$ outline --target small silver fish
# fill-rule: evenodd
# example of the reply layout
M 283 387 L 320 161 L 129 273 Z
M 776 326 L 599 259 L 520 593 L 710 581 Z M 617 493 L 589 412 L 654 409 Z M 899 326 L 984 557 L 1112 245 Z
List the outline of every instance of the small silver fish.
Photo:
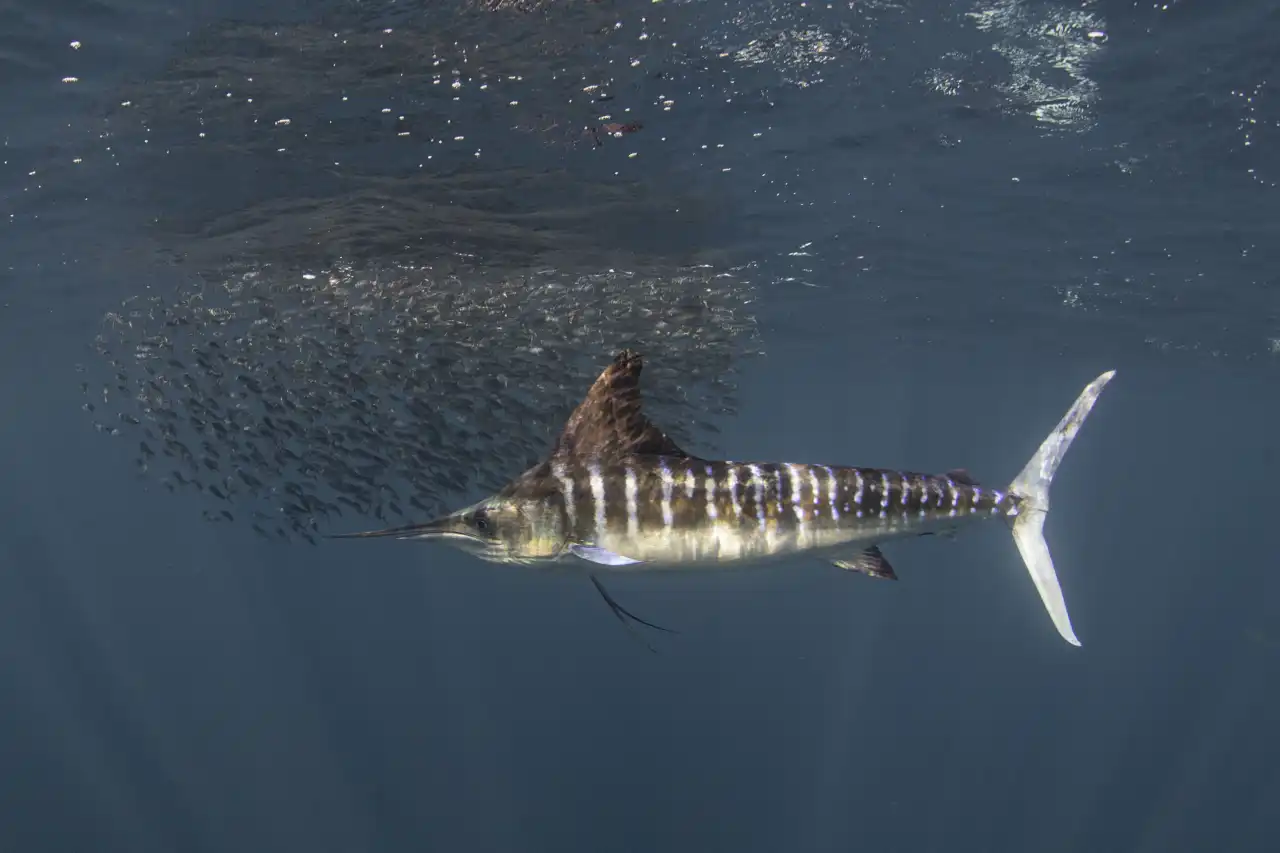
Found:
M 629 350 L 615 356 L 566 423 L 550 455 L 489 498 L 427 523 L 337 537 L 389 537 L 445 541 L 489 561 L 523 564 L 579 560 L 591 567 L 674 568 L 756 561 L 802 551 L 826 552 L 836 566 L 879 578 L 896 579 L 896 573 L 877 546 L 886 540 L 949 531 L 971 520 L 1003 518 L 1011 522 L 1013 538 L 1055 627 L 1067 642 L 1079 646 L 1042 530 L 1049 507 L 1049 487 L 1062 458 L 1114 371 L 1106 372 L 1090 383 L 1012 483 L 1005 489 L 983 487 L 962 470 L 936 475 L 873 468 L 784 463 L 747 463 L 705 460 L 686 453 L 643 415 L 639 387 L 641 355 Z M 616 614 L 623 611 L 592 575 L 592 580 Z

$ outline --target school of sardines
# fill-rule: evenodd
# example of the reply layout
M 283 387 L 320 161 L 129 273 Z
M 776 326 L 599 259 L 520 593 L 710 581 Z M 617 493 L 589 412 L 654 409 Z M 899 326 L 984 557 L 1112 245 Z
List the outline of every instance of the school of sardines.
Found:
M 582 382 L 592 371 L 595 341 L 628 339 L 657 354 L 652 406 L 691 439 L 714 443 L 714 417 L 734 409 L 734 364 L 755 346 L 755 322 L 738 307 L 751 299 L 748 281 L 691 269 L 662 275 L 619 272 L 584 274 L 549 270 L 516 276 L 484 271 L 443 275 L 427 267 L 360 271 L 344 266 L 310 276 L 261 268 L 202 284 L 176 299 L 134 299 L 105 316 L 83 379 L 84 407 L 101 433 L 130 437 L 138 469 L 170 490 L 195 493 L 207 521 L 244 522 L 267 538 L 312 540 L 344 514 L 391 522 L 436 512 L 460 494 L 498 486 L 512 467 L 536 458 L 579 396 Z M 638 310 L 650 319 L 641 330 L 632 319 Z

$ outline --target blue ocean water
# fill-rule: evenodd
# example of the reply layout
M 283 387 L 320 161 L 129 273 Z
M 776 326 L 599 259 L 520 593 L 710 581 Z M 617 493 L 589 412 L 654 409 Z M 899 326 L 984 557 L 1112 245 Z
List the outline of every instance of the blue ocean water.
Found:
M 1268 526 L 1280 328 L 1275 4 L 1020 0 L 837 3 L 603 0 L 167 4 L 116 1 L 15 3 L 0 12 L 0 431 L 7 451 L 0 486 L 0 850 L 462 850 L 1271 850 L 1276 834 L 1280 596 Z M 1000 526 L 885 547 L 902 580 L 880 584 L 802 557 L 760 571 L 619 576 L 609 590 L 632 611 L 682 632 L 647 652 L 621 629 L 584 578 L 494 565 L 428 546 L 319 539 L 417 513 L 408 496 L 459 506 L 523 466 L 616 348 L 640 342 L 648 356 L 645 391 L 687 444 L 732 457 L 970 471 L 986 482 L 1011 479 L 1089 378 L 1118 371 L 1060 470 L 1047 531 L 1082 648 L 1058 639 Z

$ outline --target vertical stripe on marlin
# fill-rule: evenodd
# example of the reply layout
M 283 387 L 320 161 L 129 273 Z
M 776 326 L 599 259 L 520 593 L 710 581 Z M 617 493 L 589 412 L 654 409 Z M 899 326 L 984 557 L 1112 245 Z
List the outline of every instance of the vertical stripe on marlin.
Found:
M 574 498 L 574 484 L 572 478 L 568 475 L 564 462 L 558 459 L 552 465 L 553 475 L 559 484 L 570 530 L 576 530 L 576 506 Z
M 661 508 L 663 520 L 664 530 L 670 530 L 674 524 L 674 515 L 672 505 L 672 496 L 674 485 L 674 479 L 667 461 L 664 457 L 659 464 L 659 471 L 662 492 L 661 501 Z
M 827 484 L 828 488 L 827 497 L 832 521 L 838 522 L 841 515 L 837 506 L 838 492 L 838 485 L 836 476 L 832 469 L 824 466 L 823 470 L 825 471 L 827 478 Z
M 800 466 L 787 464 L 787 484 L 791 489 L 791 511 L 796 515 L 796 524 L 800 525 L 801 533 L 804 529 L 804 486 L 800 481 Z
M 798 465 L 787 463 L 786 466 L 790 491 L 790 501 L 793 505 L 799 505 L 802 501 L 803 496 L 801 479 Z
M 856 511 L 856 516 L 861 519 L 864 514 L 863 508 L 864 490 L 864 479 L 861 470 L 855 468 L 854 475 L 855 475 L 856 489 L 853 501 Z
M 729 495 L 735 518 L 740 518 L 742 514 L 742 508 L 739 500 L 738 491 L 738 473 L 737 466 L 732 463 L 727 463 L 727 472 L 726 476 Z
M 708 519 L 713 521 L 717 519 L 718 513 L 716 505 L 717 489 L 717 485 L 714 475 L 714 470 L 712 465 L 708 464 L 705 468 L 705 473 L 706 511 Z
M 750 474 L 750 481 L 753 488 L 758 526 L 761 531 L 766 530 L 766 514 L 763 477 L 761 469 L 755 464 L 748 466 Z
M 803 537 L 805 530 L 804 524 L 806 517 L 805 507 L 803 505 L 803 486 L 800 467 L 794 464 L 786 464 L 790 493 L 790 501 L 798 528 L 797 532 L 799 536 Z
M 598 540 L 603 537 L 605 530 L 606 518 L 605 486 L 599 463 L 594 461 L 588 465 L 590 487 L 592 495 L 595 521 L 595 535 Z
M 638 486 L 635 471 L 631 465 L 626 465 L 625 470 L 625 495 L 627 518 L 627 526 L 628 536 L 633 538 L 638 536 L 639 530 L 638 504 L 637 497 Z

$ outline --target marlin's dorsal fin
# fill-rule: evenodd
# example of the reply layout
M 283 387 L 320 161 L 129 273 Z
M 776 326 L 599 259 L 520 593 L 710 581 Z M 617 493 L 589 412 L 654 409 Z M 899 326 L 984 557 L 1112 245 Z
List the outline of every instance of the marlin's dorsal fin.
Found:
M 643 413 L 638 380 L 643 366 L 641 354 L 631 350 L 622 350 L 599 376 L 583 400 L 568 419 L 554 447 L 553 456 L 616 458 L 632 455 L 690 456 L 678 446 L 660 429 L 649 421 Z

